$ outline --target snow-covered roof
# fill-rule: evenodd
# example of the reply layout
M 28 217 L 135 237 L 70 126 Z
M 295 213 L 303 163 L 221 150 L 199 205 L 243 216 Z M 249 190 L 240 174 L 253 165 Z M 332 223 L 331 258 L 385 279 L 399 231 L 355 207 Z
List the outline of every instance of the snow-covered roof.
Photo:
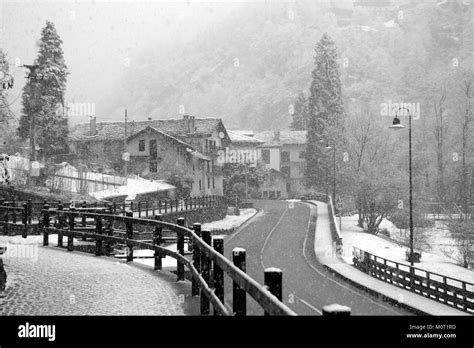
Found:
M 70 134 L 70 139 L 78 141 L 93 141 L 116 140 L 123 140 L 125 133 L 125 122 L 109 121 L 105 122 L 96 122 L 96 135 L 90 136 L 90 122 L 78 124 L 71 129 Z M 152 127 L 172 136 L 177 137 L 185 137 L 189 136 L 188 125 L 189 120 L 184 118 L 166 119 L 143 120 L 127 122 L 127 132 L 129 135 L 134 134 L 148 127 Z M 230 140 L 220 118 L 194 118 L 194 122 L 195 130 L 193 135 L 200 136 L 209 135 L 216 130 L 224 132 L 224 139 Z
M 228 134 L 233 144 L 240 143 L 260 144 L 264 143 L 264 141 L 253 136 L 253 132 L 251 131 L 242 131 L 228 130 Z
M 262 132 L 255 133 L 255 137 L 265 141 L 266 142 L 259 147 L 276 147 L 284 145 L 302 145 L 306 144 L 306 131 L 279 131 L 279 137 L 275 139 L 275 131 L 264 131 Z

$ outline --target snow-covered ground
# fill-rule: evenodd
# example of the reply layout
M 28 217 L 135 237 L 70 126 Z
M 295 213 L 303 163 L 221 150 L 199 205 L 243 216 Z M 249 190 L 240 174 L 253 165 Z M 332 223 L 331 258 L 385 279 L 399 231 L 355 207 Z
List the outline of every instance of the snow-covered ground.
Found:
M 109 197 L 127 195 L 127 200 L 134 200 L 137 194 L 141 194 L 151 192 L 170 190 L 176 188 L 172 185 L 168 184 L 163 181 L 154 181 L 138 178 L 128 178 L 127 185 L 120 186 L 115 188 L 91 193 L 91 196 L 99 200 Z
M 406 259 L 405 253 L 407 248 L 396 242 L 392 242 L 383 238 L 364 232 L 361 228 L 357 226 L 357 215 L 342 218 L 343 257 L 346 262 L 352 263 L 352 251 L 354 246 L 373 254 L 402 264 L 409 265 Z M 441 252 L 437 253 L 431 252 L 422 252 L 421 262 L 415 264 L 415 267 L 431 272 L 436 273 L 468 282 L 474 283 L 474 271 L 466 269 L 458 265 L 454 264 L 452 259 L 446 256 Z M 399 230 L 389 221 L 383 221 L 380 227 L 385 228 L 394 233 L 399 233 Z M 443 244 L 443 238 L 440 242 L 436 236 L 431 236 L 431 238 L 435 238 L 438 244 Z
M 250 208 L 245 209 L 240 209 L 240 215 L 228 215 L 223 219 L 216 221 L 202 224 L 202 229 L 211 231 L 218 230 L 228 230 L 233 229 L 238 227 L 254 215 L 257 213 L 256 209 Z

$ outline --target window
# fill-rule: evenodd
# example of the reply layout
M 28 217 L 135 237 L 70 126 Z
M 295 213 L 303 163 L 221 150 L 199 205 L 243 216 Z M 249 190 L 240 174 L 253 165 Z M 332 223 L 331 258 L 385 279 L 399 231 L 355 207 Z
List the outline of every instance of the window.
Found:
M 144 139 L 140 139 L 139 142 L 139 147 L 138 145 L 139 149 L 138 148 L 139 152 L 144 152 L 145 150 L 145 141 Z
M 290 167 L 288 166 L 283 166 L 285 167 L 281 167 L 281 172 L 282 172 L 288 176 L 290 176 Z
M 281 197 L 281 191 L 276 191 L 276 195 L 278 199 L 279 198 Z
M 215 188 L 215 179 L 213 175 L 212 180 L 212 187 Z
M 268 164 L 270 164 L 270 150 L 261 150 L 262 159 L 263 163 Z
M 281 154 L 281 161 L 285 163 L 286 162 L 290 162 L 290 152 L 286 151 L 282 151 Z
M 203 181 L 199 180 L 199 190 L 202 190 L 202 182 Z
M 209 189 L 210 187 L 210 178 L 208 175 L 207 179 L 207 183 Z
M 157 162 L 150 162 L 149 165 L 149 171 L 152 173 L 156 173 L 157 171 Z
M 304 159 L 305 157 L 305 151 L 300 151 L 299 153 L 299 157 L 300 159 Z

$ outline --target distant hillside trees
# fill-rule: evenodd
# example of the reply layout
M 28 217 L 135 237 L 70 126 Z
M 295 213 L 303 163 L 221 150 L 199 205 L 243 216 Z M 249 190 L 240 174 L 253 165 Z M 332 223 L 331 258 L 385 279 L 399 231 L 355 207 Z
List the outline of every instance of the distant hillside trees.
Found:
M 22 114 L 18 131 L 22 139 L 30 138 L 30 130 L 34 129 L 35 143 L 39 148 L 38 153 L 42 156 L 65 153 L 67 149 L 68 123 L 66 116 L 57 111 L 59 106 L 63 106 L 68 71 L 64 59 L 63 51 L 61 47 L 62 42 L 52 22 L 47 21 L 46 26 L 42 29 L 38 54 L 34 64 L 39 65 L 23 88 L 22 103 Z

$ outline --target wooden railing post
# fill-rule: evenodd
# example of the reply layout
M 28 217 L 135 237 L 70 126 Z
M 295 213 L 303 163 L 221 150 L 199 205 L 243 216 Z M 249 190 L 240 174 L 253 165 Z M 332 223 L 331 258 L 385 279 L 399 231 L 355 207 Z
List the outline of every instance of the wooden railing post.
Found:
M 17 220 L 16 214 L 16 210 L 14 209 L 12 209 L 12 223 L 16 224 Z M 11 204 L 12 207 L 15 208 L 16 208 L 16 202 L 14 199 Z
M 161 244 L 162 240 L 162 227 L 160 226 L 155 226 L 153 240 L 153 245 L 158 246 Z M 154 253 L 154 270 L 161 270 L 162 268 L 162 257 L 160 253 L 155 250 Z M 157 221 L 161 221 L 161 215 L 155 215 L 154 219 Z
M 161 200 L 158 200 L 158 214 L 162 215 L 161 214 L 161 208 L 162 204 Z
M 152 215 L 155 216 L 156 215 L 155 212 L 155 202 L 153 199 L 152 204 Z
M 126 205 L 125 200 L 122 204 L 122 215 L 125 216 L 126 216 Z
M 167 204 L 168 206 L 167 201 L 166 199 L 164 202 L 164 209 L 165 215 L 167 212 Z
M 141 201 L 139 201 L 138 204 L 138 216 L 140 219 L 141 215 Z
M 113 215 L 116 215 L 117 213 L 117 203 L 115 202 L 114 201 L 112 207 L 113 211 Z
M 32 224 L 32 220 L 33 206 L 32 201 L 33 200 L 29 199 L 27 201 L 27 224 L 30 225 Z
M 350 316 L 351 314 L 351 308 L 346 306 L 344 306 L 337 304 L 331 304 L 333 305 L 324 306 L 322 309 L 322 315 L 325 316 Z
M 126 238 L 131 240 L 132 238 L 133 240 L 133 222 L 128 220 L 126 222 Z M 133 245 L 128 242 L 127 243 L 127 256 L 126 261 L 128 262 L 132 262 L 133 260 Z M 132 218 L 133 216 L 133 211 L 126 212 L 126 216 Z
M 9 220 L 9 216 L 8 203 L 4 203 L 5 208 L 4 221 L 4 235 L 8 235 L 9 231 L 9 226 L 8 224 Z
M 43 230 L 43 246 L 48 246 L 49 244 L 49 234 L 46 230 L 50 225 L 50 219 L 49 210 L 50 206 L 48 204 L 44 204 L 43 209 L 44 210 L 43 215 L 43 220 L 42 224 Z
M 224 272 L 215 262 L 213 265 L 213 276 L 215 292 L 216 295 L 221 302 L 224 303 Z M 218 237 L 214 237 L 213 242 L 213 248 L 217 253 L 224 254 L 224 238 L 220 236 Z M 213 315 L 218 315 L 216 310 L 214 307 Z
M 133 213 L 134 211 L 134 201 L 131 201 L 130 204 L 130 211 Z M 130 215 L 125 215 L 128 216 Z M 133 214 L 132 215 L 133 218 Z
M 23 229 L 22 234 L 22 238 L 27 238 L 28 222 L 28 203 L 23 203 L 22 219 Z
M 201 263 L 202 277 L 207 285 L 209 284 L 210 278 L 210 268 L 211 264 L 210 259 L 204 252 L 201 252 Z M 200 307 L 201 315 L 208 315 L 210 312 L 210 305 L 209 301 L 207 297 L 201 293 L 200 302 Z M 210 231 L 206 230 L 202 230 L 202 239 L 206 244 L 211 245 L 211 236 Z
M 180 233 L 177 233 L 177 250 L 180 255 L 184 256 L 184 234 Z M 177 281 L 183 280 L 183 282 L 185 278 L 184 275 L 184 263 L 178 259 L 177 264 Z M 184 227 L 185 225 L 185 217 L 181 217 L 177 219 L 177 225 Z
M 57 207 L 58 213 L 58 239 L 57 246 L 59 247 L 63 247 L 63 233 L 62 229 L 64 224 L 63 223 L 63 204 L 58 204 L 58 209 Z
M 145 202 L 145 210 L 146 210 L 145 214 L 147 214 L 144 216 L 148 217 L 149 203 L 147 199 Z
M 97 216 L 95 219 L 96 225 L 96 234 L 97 234 L 96 238 L 96 242 L 95 255 L 97 256 L 101 256 L 102 254 L 102 241 L 101 237 L 103 230 L 102 218 L 101 216 Z
M 268 289 L 270 293 L 277 297 L 279 301 L 282 301 L 282 272 L 280 269 L 276 268 L 268 268 L 264 270 L 264 284 Z M 269 313 L 265 311 L 263 314 L 267 316 L 270 315 Z
M 107 220 L 107 225 L 106 229 L 108 237 L 109 236 L 113 236 L 114 232 L 113 226 L 114 218 L 115 217 L 108 217 Z M 109 256 L 111 253 L 112 255 L 114 242 L 109 240 L 106 243 L 106 252 Z
M 71 208 L 71 212 L 69 215 L 69 231 L 72 232 L 74 229 L 75 221 L 75 217 L 73 212 L 75 211 L 75 208 Z M 72 233 L 71 233 L 68 234 L 67 245 L 67 250 L 69 251 L 73 251 L 74 246 L 73 245 L 73 238 L 74 240 Z
M 201 255 L 200 250 L 197 244 L 195 243 L 194 242 L 193 249 L 193 264 L 198 273 L 201 273 Z M 198 284 L 198 283 L 193 276 L 192 283 L 192 296 L 196 296 L 199 295 L 200 291 Z M 199 223 L 194 223 L 193 226 L 194 233 L 199 237 L 201 237 L 201 224 Z
M 239 285 L 234 281 L 233 284 L 233 311 L 236 316 L 246 316 L 246 293 L 244 289 L 241 289 Z M 233 262 L 235 266 L 244 272 L 246 271 L 246 250 L 238 247 L 233 249 L 232 253 L 233 255 Z

